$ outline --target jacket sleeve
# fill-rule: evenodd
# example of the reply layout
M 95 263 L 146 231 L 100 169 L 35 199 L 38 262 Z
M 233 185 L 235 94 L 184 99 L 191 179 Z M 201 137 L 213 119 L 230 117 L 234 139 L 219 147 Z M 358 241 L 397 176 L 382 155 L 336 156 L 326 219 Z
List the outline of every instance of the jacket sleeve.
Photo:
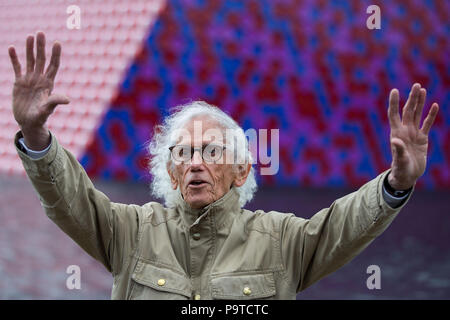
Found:
M 382 194 L 383 182 L 389 171 L 386 171 L 364 185 L 359 190 L 334 201 L 329 208 L 323 209 L 309 219 L 303 219 L 290 214 L 281 224 L 281 252 L 284 266 L 287 273 L 288 280 L 296 286 L 296 292 L 302 291 L 325 276 L 336 270 L 351 260 L 364 249 L 379 235 L 387 228 L 409 199 L 412 191 L 399 207 L 395 208 L 390 207 L 385 201 Z
M 18 132 L 15 137 L 15 146 L 27 174 L 39 197 L 41 204 L 49 218 L 63 231 L 68 235 L 83 249 L 94 258 L 102 263 L 113 275 L 119 273 L 122 266 L 128 258 L 124 253 L 131 253 L 137 242 L 139 223 L 140 207 L 133 205 L 127 205 L 111 202 L 107 196 L 95 188 L 84 169 L 72 154 L 60 145 L 51 132 L 51 146 L 43 158 L 33 159 L 27 155 L 18 141 L 22 137 L 22 133 Z

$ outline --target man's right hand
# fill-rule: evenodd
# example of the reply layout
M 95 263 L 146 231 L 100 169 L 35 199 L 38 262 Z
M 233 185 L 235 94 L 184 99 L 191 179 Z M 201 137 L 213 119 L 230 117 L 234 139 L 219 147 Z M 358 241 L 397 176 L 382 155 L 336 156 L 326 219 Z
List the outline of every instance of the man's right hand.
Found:
M 36 36 L 36 59 L 33 52 L 34 40 L 34 36 L 28 36 L 26 42 L 26 61 L 27 59 L 26 73 L 22 75 L 21 67 L 14 47 L 12 46 L 8 49 L 15 75 L 15 80 L 12 98 L 13 114 L 22 131 L 25 143 L 29 148 L 36 151 L 45 149 L 50 144 L 50 135 L 46 126 L 46 122 L 48 118 L 58 104 L 67 104 L 71 101 L 65 96 L 61 95 L 52 95 L 54 80 L 60 63 L 61 47 L 59 43 L 55 42 L 52 49 L 52 53 L 49 65 L 44 73 L 45 62 L 46 58 L 45 53 L 45 36 L 43 32 L 38 32 Z

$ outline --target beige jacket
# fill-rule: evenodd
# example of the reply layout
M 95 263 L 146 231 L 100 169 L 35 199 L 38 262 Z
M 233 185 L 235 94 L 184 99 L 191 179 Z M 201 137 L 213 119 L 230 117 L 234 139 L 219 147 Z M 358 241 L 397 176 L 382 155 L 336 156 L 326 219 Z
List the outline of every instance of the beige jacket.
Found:
M 240 208 L 237 191 L 233 188 L 220 199 L 201 210 L 193 210 L 180 197 L 176 208 L 167 208 L 156 202 L 150 202 L 142 206 L 111 202 L 106 195 L 96 189 L 82 167 L 71 153 L 61 147 L 53 134 L 50 150 L 43 158 L 34 161 L 21 150 L 17 142 L 21 135 L 20 131 L 15 138 L 16 148 L 31 181 L 49 218 L 54 222 L 90 255 L 102 263 L 114 276 L 111 299 L 295 299 L 297 293 L 347 263 L 388 227 L 403 206 L 393 210 L 384 200 L 381 193 L 383 180 L 388 171 L 362 186 L 359 190 L 337 200 L 329 207 L 318 212 L 310 219 L 303 219 L 291 214 L 258 210 L 254 212 Z

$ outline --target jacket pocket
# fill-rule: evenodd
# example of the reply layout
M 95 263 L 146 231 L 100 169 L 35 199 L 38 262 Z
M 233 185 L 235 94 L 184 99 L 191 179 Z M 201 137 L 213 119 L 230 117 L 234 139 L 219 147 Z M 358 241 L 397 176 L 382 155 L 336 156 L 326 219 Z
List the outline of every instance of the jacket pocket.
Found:
M 187 276 L 169 269 L 154 265 L 142 260 L 139 260 L 132 275 L 132 279 L 133 281 L 130 296 L 129 298 L 133 300 L 186 300 L 190 298 L 192 293 L 192 287 L 190 279 Z
M 273 273 L 264 273 L 262 274 L 235 275 L 213 276 L 211 281 L 212 287 L 212 295 L 213 299 L 230 299 L 232 300 L 237 299 L 259 299 L 272 297 L 276 295 L 276 288 Z

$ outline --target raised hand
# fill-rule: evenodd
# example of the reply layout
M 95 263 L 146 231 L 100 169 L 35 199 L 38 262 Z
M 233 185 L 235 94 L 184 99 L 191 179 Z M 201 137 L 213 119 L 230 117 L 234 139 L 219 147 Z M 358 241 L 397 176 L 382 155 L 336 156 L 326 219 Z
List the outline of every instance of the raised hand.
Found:
M 14 47 L 12 46 L 8 49 L 15 75 L 15 81 L 13 91 L 12 100 L 13 114 L 22 131 L 27 146 L 35 150 L 43 150 L 49 143 L 50 136 L 45 122 L 58 104 L 69 104 L 69 99 L 65 96 L 51 94 L 53 89 L 55 76 L 56 76 L 60 62 L 61 50 L 61 45 L 55 41 L 52 49 L 52 53 L 49 65 L 44 74 L 44 69 L 46 60 L 45 51 L 45 36 L 43 32 L 38 32 L 36 36 L 36 59 L 33 52 L 34 40 L 34 36 L 28 36 L 26 42 L 26 74 L 22 74 L 21 66 Z
M 388 178 L 389 183 L 395 190 L 406 190 L 413 186 L 418 178 L 425 172 L 427 158 L 428 140 L 428 135 L 439 109 L 438 103 L 433 103 L 430 110 L 421 127 L 420 126 L 421 119 L 426 97 L 426 90 L 417 83 L 411 89 L 408 100 L 403 108 L 401 119 L 399 112 L 399 93 L 397 89 L 391 90 L 389 100 L 388 116 L 391 129 L 390 136 L 390 141 L 392 156 L 391 172 Z

